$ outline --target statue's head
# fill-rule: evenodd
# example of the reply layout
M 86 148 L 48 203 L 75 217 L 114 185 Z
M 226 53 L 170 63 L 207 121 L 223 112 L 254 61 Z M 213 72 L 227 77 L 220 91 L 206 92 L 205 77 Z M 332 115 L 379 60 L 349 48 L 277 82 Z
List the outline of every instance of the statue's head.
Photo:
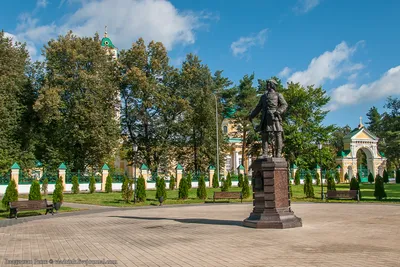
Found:
M 268 91 L 274 90 L 275 92 L 276 90 L 276 88 L 278 84 L 274 79 L 270 79 L 269 81 L 268 79 L 266 86 Z

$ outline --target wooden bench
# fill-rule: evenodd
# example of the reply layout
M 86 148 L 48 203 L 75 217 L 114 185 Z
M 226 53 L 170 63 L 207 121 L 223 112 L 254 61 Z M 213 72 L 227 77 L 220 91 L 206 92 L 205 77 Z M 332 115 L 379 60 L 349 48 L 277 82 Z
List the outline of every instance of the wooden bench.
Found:
M 46 199 L 43 200 L 34 200 L 16 201 L 10 202 L 10 218 L 15 217 L 13 218 L 17 219 L 17 213 L 21 211 L 25 211 L 38 210 L 46 209 L 46 215 L 49 211 L 53 216 L 54 214 L 53 208 L 54 210 L 53 204 L 48 204 Z
M 218 199 L 241 199 L 241 204 L 243 199 L 242 194 L 241 192 L 214 192 L 213 201 L 215 204 L 215 200 Z
M 359 203 L 359 191 L 357 190 L 339 191 L 328 190 L 326 194 L 326 200 L 331 199 L 348 199 L 357 200 Z

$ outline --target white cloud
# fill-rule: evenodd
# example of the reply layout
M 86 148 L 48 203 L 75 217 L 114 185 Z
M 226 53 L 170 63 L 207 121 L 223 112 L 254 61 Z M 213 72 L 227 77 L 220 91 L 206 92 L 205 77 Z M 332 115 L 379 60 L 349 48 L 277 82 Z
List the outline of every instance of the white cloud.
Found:
M 279 71 L 278 77 L 283 78 L 285 78 L 289 76 L 292 71 L 289 67 L 284 67 L 284 68 L 280 73 Z
M 321 55 L 312 59 L 306 70 L 293 73 L 288 79 L 288 81 L 298 82 L 305 86 L 310 85 L 314 85 L 318 86 L 322 85 L 325 81 L 330 80 L 334 80 L 338 78 L 345 73 L 353 73 L 358 71 L 364 67 L 361 63 L 352 63 L 349 59 L 354 53 L 357 49 L 360 44 L 363 44 L 363 41 L 359 41 L 354 47 L 350 47 L 344 42 L 342 42 L 336 46 L 334 50 L 325 52 Z
M 26 48 L 28 51 L 31 57 L 35 57 L 37 53 L 37 51 L 33 43 L 31 42 L 27 42 L 26 44 Z M 13 34 L 6 32 L 4 32 L 4 37 L 12 39 L 13 42 L 21 42 L 21 41 L 18 37 Z
M 400 94 L 400 65 L 390 69 L 379 79 L 371 83 L 358 86 L 354 83 L 345 84 L 334 89 L 331 94 L 331 102 L 328 107 L 329 110 L 333 110 L 337 109 L 342 106 L 371 101 L 384 98 L 385 97 L 396 94 Z
M 46 0 L 37 0 L 36 7 L 39 8 L 46 8 L 47 4 L 48 6 L 48 1 Z
M 296 13 L 301 14 L 307 13 L 320 4 L 320 0 L 298 0 L 297 4 L 296 5 L 293 9 Z
M 231 44 L 231 49 L 234 56 L 241 56 L 245 54 L 251 47 L 256 46 L 263 46 L 265 42 L 267 35 L 267 33 L 268 29 L 264 29 L 259 32 L 260 33 L 249 35 L 251 36 L 245 37 L 241 37 L 236 41 Z

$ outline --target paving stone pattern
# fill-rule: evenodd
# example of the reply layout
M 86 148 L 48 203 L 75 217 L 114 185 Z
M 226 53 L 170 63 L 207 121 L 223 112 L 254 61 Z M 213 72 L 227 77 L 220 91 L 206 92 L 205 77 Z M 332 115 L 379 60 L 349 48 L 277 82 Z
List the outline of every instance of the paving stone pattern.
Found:
M 139 209 L 101 209 L 84 211 L 78 214 L 60 214 L 50 217 L 38 216 L 22 223 L 0 228 L 0 266 L 52 266 L 52 264 L 35 265 L 31 264 L 17 265 L 5 264 L 6 260 L 63 259 L 116 260 L 117 264 L 96 264 L 88 266 L 279 266 L 400 266 L 400 205 L 348 204 L 324 204 L 314 203 L 296 204 L 292 206 L 297 216 L 303 218 L 303 227 L 283 230 L 246 228 L 241 226 L 242 222 L 250 213 L 252 206 L 247 204 L 203 205 L 143 208 Z M 84 266 L 85 265 L 55 264 L 53 266 Z

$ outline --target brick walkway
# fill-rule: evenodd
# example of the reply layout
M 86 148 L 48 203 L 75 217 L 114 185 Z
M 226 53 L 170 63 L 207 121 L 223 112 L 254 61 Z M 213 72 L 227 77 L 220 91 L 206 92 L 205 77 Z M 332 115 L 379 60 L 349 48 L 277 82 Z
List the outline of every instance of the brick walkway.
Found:
M 400 266 L 400 205 L 348 204 L 309 204 L 293 204 L 295 214 L 302 218 L 304 226 L 296 229 L 278 230 L 254 229 L 241 227 L 241 221 L 250 213 L 252 206 L 247 204 L 201 205 L 191 206 L 155 207 L 136 209 L 102 209 L 83 211 L 79 215 L 61 214 L 45 219 L 41 215 L 28 222 L 0 228 L 0 265 L 5 266 L 51 266 L 51 264 L 36 265 L 30 264 L 19 265 L 5 264 L 13 260 L 62 260 L 72 259 L 91 260 L 117 260 L 116 266 L 284 266 Z M 54 264 L 54 266 L 84 266 L 69 264 Z M 115 265 L 96 264 L 88 266 L 113 266 Z

